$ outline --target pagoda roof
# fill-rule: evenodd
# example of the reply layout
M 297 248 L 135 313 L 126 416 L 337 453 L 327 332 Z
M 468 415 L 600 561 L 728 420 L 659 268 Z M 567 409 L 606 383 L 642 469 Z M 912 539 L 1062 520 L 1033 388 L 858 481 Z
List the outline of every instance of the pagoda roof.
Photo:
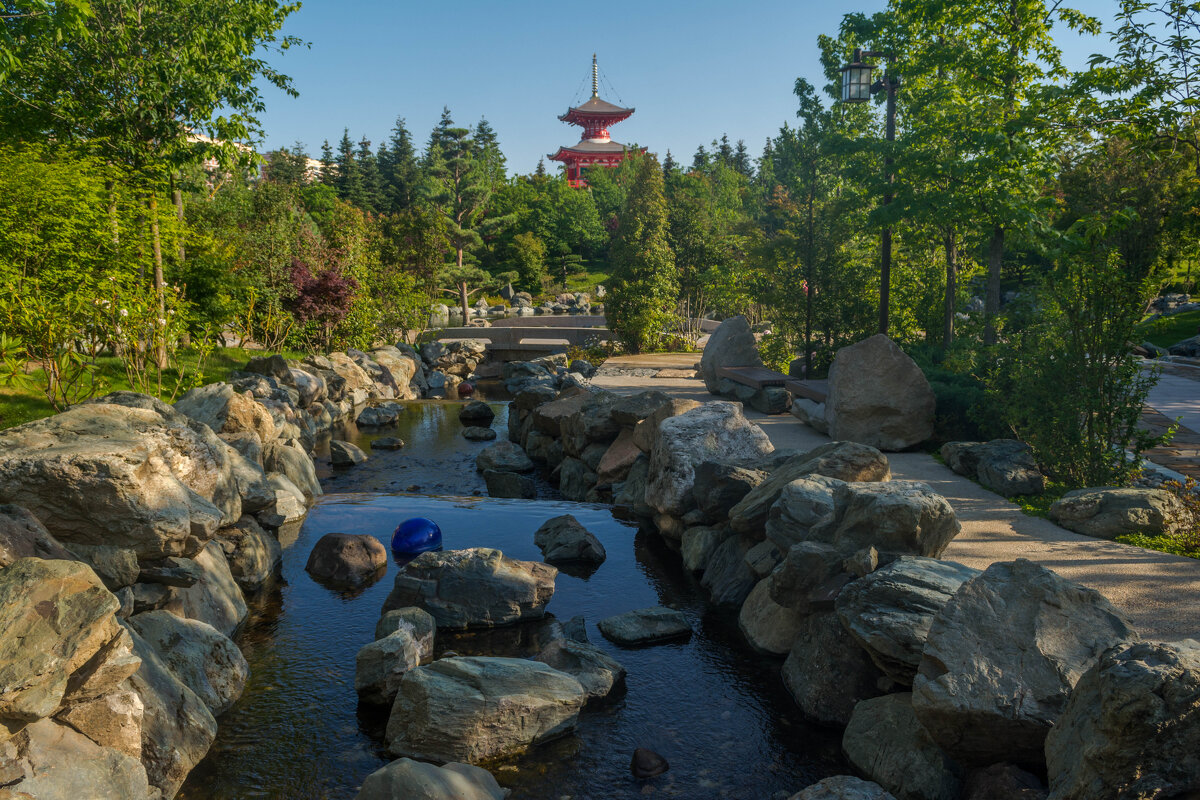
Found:
M 574 146 L 560 147 L 556 153 L 549 155 L 550 160 L 561 160 L 565 156 L 570 154 L 595 155 L 622 153 L 628 150 L 628 146 L 617 142 L 593 142 L 586 140 L 582 140 Z
M 560 120 L 570 122 L 588 117 L 597 118 L 626 118 L 634 113 L 635 108 L 625 108 L 612 104 L 594 95 L 584 103 L 578 106 L 569 108 L 567 112 L 559 117 Z

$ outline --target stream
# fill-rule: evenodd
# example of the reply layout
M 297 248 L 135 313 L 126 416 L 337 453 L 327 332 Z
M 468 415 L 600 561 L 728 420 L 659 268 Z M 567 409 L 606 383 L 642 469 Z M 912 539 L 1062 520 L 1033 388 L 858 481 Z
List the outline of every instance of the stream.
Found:
M 355 653 L 370 640 L 398 567 L 394 561 L 380 581 L 358 591 L 331 590 L 313 581 L 303 569 L 314 542 L 328 532 L 370 533 L 389 545 L 392 530 L 406 518 L 425 515 L 441 525 L 446 550 L 487 545 L 521 560 L 541 560 L 532 535 L 546 519 L 570 512 L 603 541 L 609 557 L 596 571 L 560 570 L 545 621 L 471 634 L 437 636 L 436 653 L 530 656 L 540 649 L 552 617 L 560 621 L 582 614 L 590 640 L 622 663 L 627 670 L 626 689 L 607 705 L 583 710 L 576 731 L 510 762 L 488 765 L 501 784 L 512 789 L 510 800 L 615 800 L 653 796 L 763 800 L 784 797 L 821 778 L 844 771 L 838 733 L 804 723 L 779 677 L 779 661 L 750 653 L 736 627 L 736 612 L 710 606 L 702 589 L 660 539 L 614 517 L 608 506 L 565 502 L 540 478 L 537 501 L 488 499 L 473 458 L 486 444 L 463 440 L 457 418 L 461 402 L 409 402 L 397 426 L 377 432 L 346 431 L 344 436 L 370 454 L 369 462 L 348 470 L 330 471 L 327 458 L 317 460 L 326 492 L 298 528 L 280 533 L 284 545 L 281 581 L 248 602 L 251 612 L 237 639 L 252 669 L 243 697 L 219 721 L 217 740 L 177 796 L 183 800 L 230 800 L 245 798 L 353 798 L 364 777 L 390 761 L 383 738 L 387 710 L 359 709 L 354 688 Z M 677 607 L 696 631 L 690 640 L 640 648 L 622 648 L 601 637 L 595 623 L 606 616 L 655 604 Z M 669 759 L 671 771 L 650 781 L 637 781 L 629 774 L 629 758 L 636 747 L 650 747 Z M 369 442 L 380 436 L 400 436 L 408 445 L 400 451 L 371 451 Z M 494 427 L 502 438 L 507 429 L 507 404 L 496 403 Z

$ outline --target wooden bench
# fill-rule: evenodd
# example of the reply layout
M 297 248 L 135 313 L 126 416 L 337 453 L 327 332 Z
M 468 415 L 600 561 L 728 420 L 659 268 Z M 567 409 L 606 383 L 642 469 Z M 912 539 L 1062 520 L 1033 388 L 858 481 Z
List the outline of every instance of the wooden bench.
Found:
M 785 375 L 763 367 L 720 367 L 717 371 L 718 378 L 726 378 L 736 383 L 758 389 L 770 386 L 785 386 L 790 379 Z
M 802 397 L 818 403 L 825 403 L 828 390 L 828 380 L 815 380 L 805 381 L 790 379 L 783 386 L 795 397 Z

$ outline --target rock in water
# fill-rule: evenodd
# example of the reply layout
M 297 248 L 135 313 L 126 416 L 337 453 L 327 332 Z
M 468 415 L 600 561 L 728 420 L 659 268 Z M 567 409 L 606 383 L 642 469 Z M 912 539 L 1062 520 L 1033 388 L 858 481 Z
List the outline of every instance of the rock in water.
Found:
M 405 446 L 405 442 L 397 437 L 383 437 L 371 441 L 371 448 L 374 450 L 397 450 L 401 449 Z
M 375 628 L 375 639 L 381 639 L 398 630 L 405 630 L 415 639 L 421 663 L 426 663 L 432 659 L 436 630 L 436 624 L 432 616 L 422 609 L 414 607 L 405 607 L 384 612 Z
M 607 638 L 619 644 L 630 645 L 647 644 L 689 636 L 693 630 L 685 617 L 680 611 L 659 606 L 631 611 L 601 620 L 598 624 L 601 633 Z
M 631 774 L 638 779 L 648 779 L 666 773 L 670 768 L 667 759 L 652 750 L 645 748 L 636 748 L 632 756 L 630 766 Z
M 531 476 L 512 472 L 500 472 L 492 470 L 485 470 L 483 475 L 487 488 L 488 496 L 496 498 L 523 499 L 536 499 L 536 484 Z
M 361 701 L 376 705 L 390 705 L 396 696 L 400 682 L 405 674 L 419 665 L 421 656 L 416 640 L 409 630 L 399 628 L 392 633 L 366 645 L 360 649 L 356 657 L 355 689 Z
M 474 426 L 462 428 L 461 436 L 470 441 L 490 441 L 497 439 L 497 434 L 495 430 L 487 427 L 481 427 Z
M 645 501 L 660 513 L 682 516 L 696 504 L 692 493 L 695 476 L 695 466 L 709 460 L 754 460 L 773 451 L 774 447 L 763 430 L 745 418 L 739 404 L 716 400 L 665 420 L 660 423 L 651 456 L 649 473 L 651 477 L 646 492 Z
M 1098 592 L 1072 583 L 1030 560 L 995 563 L 982 574 L 964 584 L 933 620 L 913 688 L 913 707 L 919 721 L 945 751 L 963 763 L 984 765 L 1006 760 L 1035 765 L 1042 763 L 1046 733 L 1057 723 L 1080 676 L 1094 665 L 1104 650 L 1136 637 L 1128 622 Z
M 348 467 L 363 463 L 368 459 L 367 455 L 357 446 L 345 441 L 331 441 L 329 446 L 332 465 L 336 467 Z
M 710 336 L 702 354 L 700 364 L 700 373 L 708 391 L 713 394 L 717 394 L 720 381 L 718 370 L 724 367 L 759 367 L 763 365 L 757 349 L 757 342 L 746 318 L 739 315 L 723 321 Z
M 332 584 L 356 586 L 373 581 L 386 569 L 388 561 L 387 551 L 383 544 L 373 536 L 366 534 L 330 533 L 325 535 L 314 545 L 305 568 L 313 577 Z
M 789 800 L 898 800 L 877 784 L 854 777 L 842 775 L 824 779 L 792 796 Z
M 439 762 L 460 761 L 471 763 L 523 754 L 530 746 L 564 735 L 574 728 L 587 694 L 577 679 L 541 663 L 522 659 L 487 657 L 457 657 L 442 659 L 408 672 L 403 679 L 389 718 L 386 734 L 390 751 L 395 755 Z
M 917 721 L 911 707 L 911 694 L 899 693 L 863 700 L 855 706 L 842 740 L 843 752 L 856 770 L 890 791 L 902 800 L 959 800 L 962 786 L 962 769 L 942 752 Z
M 738 622 L 739 628 L 749 643 L 755 650 L 776 655 L 788 654 L 802 626 L 802 616 L 792 609 L 781 606 L 770 597 L 771 579 L 769 577 L 758 582 L 747 597 L 739 613 Z
M 536 545 L 542 550 L 545 561 L 549 563 L 584 562 L 594 564 L 602 563 L 606 557 L 605 549 L 599 539 L 570 514 L 553 518 L 544 523 L 536 532 L 534 539 Z
M 1123 800 L 1158 797 L 1189 798 L 1200 792 L 1200 644 L 1193 640 L 1170 643 L 1149 642 L 1130 644 L 1108 650 L 1080 679 L 1064 711 L 1047 738 L 1046 753 L 1052 799 L 1057 800 L 1080 800 L 1101 797 Z
M 484 769 L 467 764 L 453 762 L 441 766 L 400 758 L 366 777 L 355 800 L 502 800 L 510 793 L 499 786 L 494 777 Z
M 853 709 L 860 701 L 879 695 L 880 674 L 865 652 L 845 631 L 833 612 L 816 612 L 806 617 L 782 670 L 784 683 L 805 716 L 822 724 L 844 726 L 849 722 Z
M 521 447 L 510 442 L 500 441 L 483 449 L 476 458 L 476 465 L 477 471 L 484 472 L 489 470 L 501 472 L 529 473 L 534 471 L 535 466 Z
M 494 627 L 542 617 L 553 594 L 557 569 L 544 563 L 519 561 L 506 557 L 501 551 L 488 548 L 423 553 L 403 568 L 396 576 L 394 587 L 384 604 L 384 611 L 410 606 L 422 607 L 433 616 L 439 630 Z
M 884 334 L 877 334 L 858 343 L 838 350 L 830 370 L 828 394 L 825 406 L 830 438 L 864 443 L 887 451 L 905 450 L 930 438 L 933 433 L 935 398 L 926 378 L 915 362 Z
M 588 702 L 603 701 L 624 679 L 626 673 L 621 664 L 594 645 L 568 638 L 554 640 L 533 658 L 577 679 L 585 689 Z
M 490 427 L 496 415 L 489 405 L 485 402 L 476 400 L 466 404 L 458 413 L 458 419 L 465 426 Z
M 227 637 L 206 623 L 180 618 L 166 611 L 153 611 L 131 616 L 129 623 L 145 642 L 156 650 L 165 666 L 203 701 L 215 717 L 227 711 L 241 695 L 249 675 L 248 663 L 236 645 Z

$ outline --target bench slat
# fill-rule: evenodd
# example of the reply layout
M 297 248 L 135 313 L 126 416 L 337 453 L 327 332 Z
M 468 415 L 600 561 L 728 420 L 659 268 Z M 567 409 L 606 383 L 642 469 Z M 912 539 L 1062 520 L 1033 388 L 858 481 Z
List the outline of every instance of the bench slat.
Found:
M 727 378 L 738 383 L 755 388 L 762 388 L 768 386 L 784 386 L 789 379 L 787 376 L 764 367 L 722 367 L 717 370 L 717 376 Z

